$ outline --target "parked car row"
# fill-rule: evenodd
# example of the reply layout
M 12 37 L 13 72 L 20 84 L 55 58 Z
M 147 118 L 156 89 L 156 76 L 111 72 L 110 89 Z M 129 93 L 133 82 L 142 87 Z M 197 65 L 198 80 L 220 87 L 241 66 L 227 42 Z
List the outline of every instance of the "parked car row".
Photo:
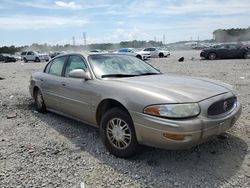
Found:
M 147 60 L 149 58 L 153 57 L 157 57 L 161 58 L 170 56 L 170 52 L 167 50 L 162 49 L 153 47 L 149 47 L 151 48 L 140 49 L 132 48 L 121 48 L 116 51 L 112 52 L 118 54 L 120 54 L 131 55 L 143 60 Z M 107 53 L 107 51 L 102 51 L 104 50 L 95 49 L 97 50 L 91 50 L 90 53 Z
M 116 53 L 130 55 L 132 55 L 140 59 L 145 60 L 151 57 L 151 54 L 149 52 L 143 51 L 139 51 L 133 48 L 122 48 L 118 50 L 114 53 Z

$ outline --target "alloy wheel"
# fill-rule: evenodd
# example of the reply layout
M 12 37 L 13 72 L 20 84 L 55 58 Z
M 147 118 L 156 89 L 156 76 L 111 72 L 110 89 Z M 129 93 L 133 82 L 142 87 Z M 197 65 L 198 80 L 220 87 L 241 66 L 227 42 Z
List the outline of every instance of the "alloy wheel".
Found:
M 109 141 L 115 148 L 119 149 L 123 149 L 127 148 L 130 144 L 131 143 L 132 135 L 129 125 L 123 120 L 119 118 L 112 118 L 108 123 L 106 131 L 106 134 Z

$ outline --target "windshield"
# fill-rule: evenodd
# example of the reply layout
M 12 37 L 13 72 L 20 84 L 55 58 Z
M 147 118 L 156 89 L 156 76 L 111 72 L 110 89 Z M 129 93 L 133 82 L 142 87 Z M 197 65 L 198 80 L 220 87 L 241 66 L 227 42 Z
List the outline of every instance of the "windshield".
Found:
M 132 56 L 120 55 L 102 55 L 98 54 L 100 55 L 93 55 L 89 56 L 89 60 L 95 74 L 98 78 L 113 77 L 123 77 L 136 76 L 147 75 L 160 74 L 160 72 L 154 68 L 152 66 L 137 58 Z

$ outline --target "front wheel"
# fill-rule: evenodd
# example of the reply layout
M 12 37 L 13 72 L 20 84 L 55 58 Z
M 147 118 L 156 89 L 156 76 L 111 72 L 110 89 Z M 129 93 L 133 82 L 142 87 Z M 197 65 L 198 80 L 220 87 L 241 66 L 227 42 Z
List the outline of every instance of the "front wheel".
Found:
M 142 59 L 142 56 L 140 55 L 135 56 L 139 59 Z
M 212 52 L 213 53 L 209 53 L 208 55 L 208 59 L 211 60 L 215 60 L 217 56 L 216 55 L 216 54 Z
M 123 110 L 119 108 L 113 108 L 105 113 L 101 120 L 100 129 L 100 134 L 103 142 L 106 147 L 110 153 L 118 157 L 123 158 L 127 158 L 132 156 L 135 155 L 138 149 L 139 145 L 136 138 L 136 135 L 134 127 L 133 122 L 129 114 Z
M 250 57 L 250 52 L 245 52 L 244 57 L 244 59 L 249 59 Z
M 161 52 L 159 55 L 159 58 L 163 58 L 164 56 L 163 52 L 162 54 Z

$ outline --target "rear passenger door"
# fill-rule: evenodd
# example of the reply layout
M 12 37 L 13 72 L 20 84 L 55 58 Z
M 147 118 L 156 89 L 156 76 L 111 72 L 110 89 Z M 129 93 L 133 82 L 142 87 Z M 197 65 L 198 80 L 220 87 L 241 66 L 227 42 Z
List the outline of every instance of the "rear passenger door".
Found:
M 43 94 L 46 106 L 49 108 L 59 111 L 63 111 L 63 106 L 64 100 L 62 92 L 63 92 L 62 88 L 63 80 L 62 74 L 65 63 L 68 57 L 69 56 L 63 56 L 56 58 L 52 61 L 50 63 L 46 68 L 45 70 L 46 76 L 44 76 L 43 80 L 40 80 L 44 83 L 42 85 L 42 89 L 44 92 Z
M 242 56 L 241 53 L 240 47 L 239 49 L 238 46 L 234 44 L 230 44 L 228 45 L 229 51 L 229 58 L 238 58 Z

